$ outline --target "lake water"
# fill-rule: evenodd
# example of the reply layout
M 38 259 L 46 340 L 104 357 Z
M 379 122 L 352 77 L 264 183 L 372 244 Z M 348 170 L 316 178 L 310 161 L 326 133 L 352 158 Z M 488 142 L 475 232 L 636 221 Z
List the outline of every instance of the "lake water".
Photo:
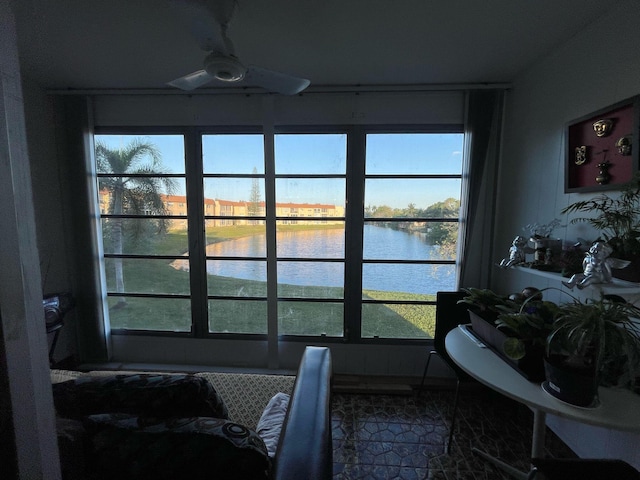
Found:
M 455 282 L 455 265 L 368 264 L 363 265 L 363 289 L 420 293 L 434 293 L 440 290 L 453 290 Z M 382 227 L 367 225 L 364 231 L 364 259 L 389 260 L 400 258 L 406 260 L 436 260 L 443 259 L 437 246 L 428 245 L 421 234 L 405 232 Z M 344 257 L 344 229 L 283 232 L 277 234 L 278 258 L 304 258 L 339 259 Z M 342 262 L 297 262 L 278 261 L 278 283 L 305 286 L 339 287 L 343 285 L 344 267 Z M 236 257 L 266 257 L 266 244 L 264 235 L 257 235 L 207 245 L 207 256 Z M 261 281 L 266 281 L 266 261 L 222 261 L 208 260 L 207 265 L 207 274 Z M 173 264 L 177 268 L 185 268 L 184 262 Z

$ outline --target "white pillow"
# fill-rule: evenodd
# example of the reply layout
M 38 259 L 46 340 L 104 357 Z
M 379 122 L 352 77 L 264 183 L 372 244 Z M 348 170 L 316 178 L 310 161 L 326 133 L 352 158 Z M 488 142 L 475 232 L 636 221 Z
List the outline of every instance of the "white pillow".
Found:
M 273 458 L 275 455 L 280 435 L 284 422 L 290 398 L 290 395 L 280 392 L 273 396 L 265 408 L 257 425 L 256 431 L 263 440 L 267 448 L 269 456 Z

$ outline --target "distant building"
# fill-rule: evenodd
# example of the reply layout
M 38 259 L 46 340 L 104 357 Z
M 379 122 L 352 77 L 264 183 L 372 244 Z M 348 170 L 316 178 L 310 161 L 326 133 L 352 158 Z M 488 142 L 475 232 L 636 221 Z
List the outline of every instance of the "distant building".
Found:
M 251 217 L 265 217 L 265 202 L 255 204 L 251 202 L 204 198 L 204 212 L 206 226 L 250 225 L 263 223 L 263 220 Z M 344 207 L 330 204 L 288 203 L 276 203 L 276 217 L 288 217 L 279 221 L 283 224 L 295 224 L 307 218 L 314 219 L 305 221 L 317 224 L 337 224 L 343 222 L 344 214 Z M 185 196 L 169 195 L 161 195 L 167 215 L 174 216 L 187 217 L 187 201 Z M 100 213 L 109 214 L 111 192 L 103 188 L 99 193 Z M 171 229 L 186 228 L 186 218 L 177 219 L 171 221 Z M 151 210 L 143 212 L 145 214 L 153 214 Z M 234 217 L 226 219 L 220 217 Z

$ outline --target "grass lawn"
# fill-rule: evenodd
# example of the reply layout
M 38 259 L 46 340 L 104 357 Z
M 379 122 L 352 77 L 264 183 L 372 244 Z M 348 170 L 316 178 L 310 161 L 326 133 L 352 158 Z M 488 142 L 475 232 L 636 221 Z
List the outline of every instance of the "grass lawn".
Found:
M 267 288 L 264 282 L 216 276 L 208 276 L 209 292 L 222 296 L 237 296 L 237 300 L 209 300 L 209 328 L 211 332 L 267 333 L 267 308 L 265 300 L 248 300 L 252 297 L 264 297 Z M 343 288 L 311 287 L 279 284 L 279 297 L 302 298 L 324 298 L 325 302 L 279 302 L 279 333 L 291 335 L 312 335 L 343 336 L 343 302 L 330 300 L 343 298 Z M 190 301 L 186 299 L 140 298 L 126 298 L 126 304 L 119 303 L 119 297 L 109 297 L 111 327 L 115 329 L 131 329 L 173 331 L 189 331 L 191 323 Z M 362 336 L 366 338 L 433 338 L 435 327 L 435 306 L 407 304 L 362 304 Z M 170 260 L 128 259 L 123 262 L 125 291 L 132 293 L 175 294 L 189 294 L 189 272 L 172 268 Z M 244 236 L 264 233 L 264 226 L 235 226 L 231 227 L 207 227 L 206 232 L 207 243 L 211 243 Z M 154 239 L 154 252 L 161 255 L 182 255 L 186 232 L 173 231 Z M 364 298 L 382 300 L 435 301 L 435 295 L 423 295 L 394 292 L 364 291 Z M 308 225 L 278 225 L 278 231 L 305 230 L 336 226 Z M 114 291 L 113 259 L 105 259 L 108 290 Z

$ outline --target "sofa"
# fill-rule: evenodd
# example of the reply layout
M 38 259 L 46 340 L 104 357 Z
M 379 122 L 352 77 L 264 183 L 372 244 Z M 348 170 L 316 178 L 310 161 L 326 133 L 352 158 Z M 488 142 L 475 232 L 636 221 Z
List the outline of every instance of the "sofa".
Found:
M 70 480 L 81 478 L 100 480 L 110 478 L 198 479 L 210 478 L 287 480 L 292 479 L 330 479 L 333 468 L 331 426 L 331 356 L 328 348 L 307 346 L 304 352 L 296 375 L 280 375 L 202 372 L 187 374 L 174 372 L 126 371 L 50 371 L 58 425 L 58 438 L 63 478 Z

